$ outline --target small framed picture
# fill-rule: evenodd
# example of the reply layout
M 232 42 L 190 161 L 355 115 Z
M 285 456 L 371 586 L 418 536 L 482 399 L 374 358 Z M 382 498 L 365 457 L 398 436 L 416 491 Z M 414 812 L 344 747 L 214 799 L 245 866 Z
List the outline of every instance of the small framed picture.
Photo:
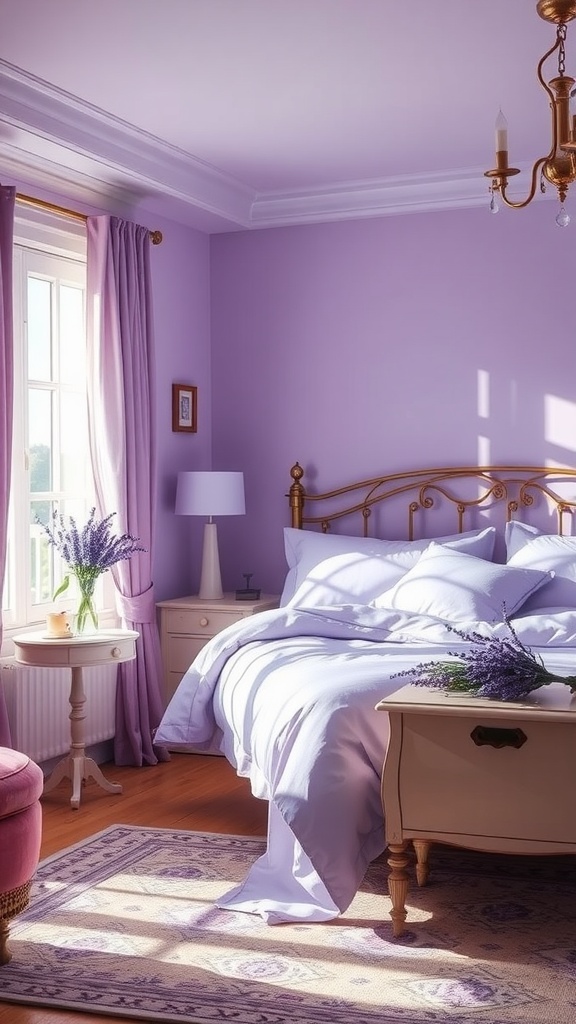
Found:
M 185 384 L 172 384 L 172 431 L 197 432 L 197 387 Z

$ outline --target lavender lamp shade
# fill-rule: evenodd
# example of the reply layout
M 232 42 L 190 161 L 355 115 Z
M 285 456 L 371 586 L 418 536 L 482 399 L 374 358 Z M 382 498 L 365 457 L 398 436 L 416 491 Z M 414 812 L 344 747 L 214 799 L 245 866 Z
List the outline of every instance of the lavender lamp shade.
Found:
M 178 473 L 175 514 L 206 516 L 209 520 L 204 527 L 202 567 L 199 595 L 204 600 L 220 600 L 223 596 L 220 568 L 216 523 L 212 523 L 212 517 L 220 515 L 241 515 L 245 513 L 245 499 L 243 473 L 235 472 L 186 471 Z
M 176 514 L 211 516 L 222 515 L 240 515 L 245 513 L 244 481 L 242 472 L 214 472 L 190 471 L 177 474 Z

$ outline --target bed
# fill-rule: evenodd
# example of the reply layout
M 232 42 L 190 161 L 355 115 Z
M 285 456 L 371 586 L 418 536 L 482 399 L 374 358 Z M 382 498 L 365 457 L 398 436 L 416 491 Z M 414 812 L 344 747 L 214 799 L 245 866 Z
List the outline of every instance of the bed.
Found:
M 336 917 L 350 905 L 370 862 L 384 851 L 384 816 L 381 797 L 381 773 L 388 741 L 387 715 L 375 710 L 376 703 L 406 683 L 406 672 L 423 663 L 456 657 L 470 645 L 460 634 L 475 631 L 487 637 L 507 634 L 504 610 L 522 643 L 541 656 L 546 666 L 563 676 L 576 673 L 576 538 L 571 535 L 576 501 L 576 470 L 525 466 L 458 467 L 390 474 L 320 493 L 305 488 L 303 467 L 293 465 L 289 492 L 290 526 L 284 527 L 287 572 L 279 607 L 228 626 L 205 646 L 180 682 L 156 733 L 157 743 L 223 753 L 241 776 L 249 778 L 253 794 L 269 802 L 267 848 L 242 883 L 219 900 L 219 907 L 260 915 L 269 925 L 290 921 L 324 921 Z

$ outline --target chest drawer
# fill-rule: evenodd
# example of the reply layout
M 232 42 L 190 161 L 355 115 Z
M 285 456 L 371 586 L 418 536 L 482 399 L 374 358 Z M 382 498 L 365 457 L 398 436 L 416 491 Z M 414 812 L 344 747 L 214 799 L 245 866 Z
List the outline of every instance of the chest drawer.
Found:
M 525 738 L 520 747 L 475 744 L 472 734 L 478 726 L 496 724 L 482 721 L 480 717 L 404 716 L 400 765 L 399 790 L 403 829 L 485 836 L 513 836 L 518 839 L 576 843 L 576 788 L 565 782 L 574 778 L 576 771 L 576 725 L 541 721 L 506 721 L 507 730 L 519 729 Z

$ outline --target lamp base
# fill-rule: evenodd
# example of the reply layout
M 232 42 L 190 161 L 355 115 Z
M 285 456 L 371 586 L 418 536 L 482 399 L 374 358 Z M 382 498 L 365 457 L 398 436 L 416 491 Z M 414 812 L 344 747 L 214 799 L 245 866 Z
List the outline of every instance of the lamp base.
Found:
M 217 524 L 213 522 L 205 523 L 204 530 L 202 565 L 199 597 L 208 600 L 218 600 L 223 598 L 219 558 L 217 532 Z

